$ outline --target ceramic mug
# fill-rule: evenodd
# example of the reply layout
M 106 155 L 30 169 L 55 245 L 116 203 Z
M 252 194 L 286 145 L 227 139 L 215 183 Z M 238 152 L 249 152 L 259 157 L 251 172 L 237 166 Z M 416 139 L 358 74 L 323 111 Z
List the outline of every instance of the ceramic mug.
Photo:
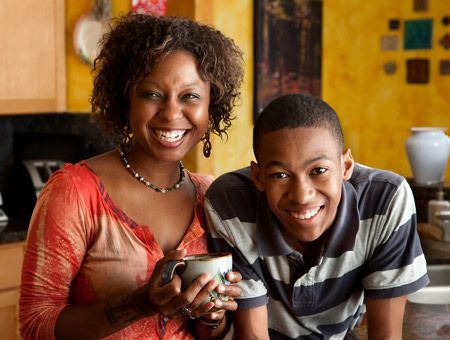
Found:
M 191 285 L 192 282 L 202 274 L 206 273 L 219 284 L 229 284 L 229 282 L 226 278 L 226 273 L 232 270 L 232 255 L 229 253 L 206 253 L 202 254 L 196 254 L 187 256 L 182 259 L 167 261 L 164 265 L 161 277 L 161 284 L 163 285 L 171 281 L 175 273 L 180 276 L 182 280 L 182 290 L 184 290 Z M 209 297 L 209 301 L 214 301 L 215 299 L 228 300 L 228 297 L 213 291 Z

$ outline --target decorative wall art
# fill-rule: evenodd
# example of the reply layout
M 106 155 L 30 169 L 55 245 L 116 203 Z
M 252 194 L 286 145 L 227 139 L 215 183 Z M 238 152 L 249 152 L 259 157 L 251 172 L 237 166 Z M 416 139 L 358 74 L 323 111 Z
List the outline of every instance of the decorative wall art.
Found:
M 445 49 L 449 49 L 450 47 L 450 34 L 448 33 L 446 33 L 439 41 L 440 45 Z
M 399 50 L 400 44 L 399 37 L 396 35 L 386 35 L 381 37 L 381 49 L 384 50 Z
M 400 27 L 400 20 L 398 19 L 393 19 L 389 20 L 389 29 L 392 30 L 398 30 Z
M 423 12 L 428 11 L 428 0 L 414 0 L 413 3 L 413 8 L 415 12 Z
M 446 50 L 450 50 L 450 33 L 447 28 L 450 24 L 450 15 L 443 15 L 442 17 L 436 18 L 410 18 L 403 20 L 403 24 L 401 18 L 393 18 L 388 20 L 387 25 L 388 34 L 385 34 L 380 37 L 380 47 L 382 51 L 401 50 L 400 41 L 403 37 L 403 51 L 419 50 L 423 50 L 419 55 L 415 54 L 415 58 L 405 59 L 406 76 L 406 82 L 410 84 L 427 84 L 430 80 L 430 68 L 435 67 L 439 70 L 438 75 L 450 75 L 450 59 L 442 59 L 438 61 L 434 61 L 437 65 L 432 65 L 429 53 L 433 47 L 433 41 L 438 42 L 437 46 Z M 414 12 L 428 12 L 429 0 L 411 0 Z M 398 68 L 396 63 L 392 60 L 385 60 L 382 66 L 383 70 L 386 75 L 394 75 Z M 446 32 L 440 34 L 440 38 L 434 31 L 433 24 L 443 25 L 435 28 L 437 32 L 441 31 L 443 26 L 446 28 Z
M 254 6 L 255 10 L 255 97 L 254 109 L 255 118 L 269 101 L 283 94 L 299 92 L 321 97 L 321 59 L 322 51 L 321 47 L 322 33 L 322 0 L 255 0 Z
M 404 50 L 421 49 L 431 49 L 432 45 L 432 19 L 419 19 L 417 20 L 405 20 L 404 27 Z
M 446 59 L 448 60 L 440 60 L 440 65 L 439 63 L 440 68 L 439 68 L 441 76 L 442 75 L 450 75 L 450 60 Z
M 397 65 L 395 61 L 389 61 L 384 64 L 384 69 L 385 73 L 390 75 L 395 73 L 397 69 Z
M 429 59 L 407 59 L 407 83 L 428 83 L 429 79 Z

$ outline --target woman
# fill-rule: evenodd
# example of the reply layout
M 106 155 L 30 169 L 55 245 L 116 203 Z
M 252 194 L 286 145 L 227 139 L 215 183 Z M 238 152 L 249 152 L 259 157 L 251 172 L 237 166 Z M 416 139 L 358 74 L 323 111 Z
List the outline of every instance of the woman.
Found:
M 180 160 L 201 140 L 206 158 L 211 152 L 210 134 L 223 135 L 230 125 L 231 115 L 242 79 L 242 54 L 233 41 L 212 28 L 186 19 L 130 14 L 117 19 L 112 29 L 103 39 L 101 52 L 94 65 L 95 81 L 91 101 L 94 115 L 106 131 L 114 135 L 119 143 L 118 149 L 75 164 L 67 164 L 51 178 L 40 195 L 31 220 L 23 267 L 20 306 L 21 333 L 24 339 L 63 338 L 84 339 L 106 337 L 117 339 L 193 338 L 210 338 L 225 334 L 228 325 L 225 310 L 235 310 L 237 306 L 233 299 L 241 293 L 239 287 L 219 285 L 204 274 L 181 293 L 181 279 L 177 276 L 169 283 L 162 286 L 160 280 L 162 266 L 167 260 L 183 258 L 186 254 L 207 252 L 203 213 L 203 194 L 213 178 L 187 172 Z M 231 297 L 229 301 L 203 302 L 213 289 Z M 229 273 L 228 278 L 233 284 L 240 280 L 239 273 Z

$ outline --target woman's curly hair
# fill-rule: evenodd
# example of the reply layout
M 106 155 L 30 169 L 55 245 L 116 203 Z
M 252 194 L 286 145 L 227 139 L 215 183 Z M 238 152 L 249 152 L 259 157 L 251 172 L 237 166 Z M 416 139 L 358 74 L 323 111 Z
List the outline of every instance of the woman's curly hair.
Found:
M 103 36 L 101 43 L 102 49 L 94 64 L 94 88 L 90 100 L 92 107 L 93 118 L 101 125 L 105 132 L 110 134 L 119 141 L 126 137 L 128 120 L 127 114 L 129 107 L 129 96 L 142 79 L 148 75 L 161 58 L 177 50 L 184 50 L 190 52 L 197 61 L 199 72 L 202 80 L 210 82 L 209 126 L 212 132 L 221 137 L 231 125 L 231 112 L 240 94 L 240 87 L 243 76 L 243 62 L 242 53 L 238 46 L 229 38 L 211 27 L 185 18 L 165 16 L 160 17 L 132 13 L 113 19 L 111 30 Z

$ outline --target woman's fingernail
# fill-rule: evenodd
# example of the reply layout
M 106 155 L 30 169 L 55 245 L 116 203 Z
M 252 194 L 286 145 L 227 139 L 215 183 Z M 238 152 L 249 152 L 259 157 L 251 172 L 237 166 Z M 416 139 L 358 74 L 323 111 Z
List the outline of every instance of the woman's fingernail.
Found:
M 217 299 L 213 302 L 215 303 L 215 307 L 218 308 L 222 307 L 222 301 L 219 299 Z
M 217 290 L 219 293 L 223 293 L 225 290 L 225 286 L 221 284 L 219 284 L 217 288 Z

